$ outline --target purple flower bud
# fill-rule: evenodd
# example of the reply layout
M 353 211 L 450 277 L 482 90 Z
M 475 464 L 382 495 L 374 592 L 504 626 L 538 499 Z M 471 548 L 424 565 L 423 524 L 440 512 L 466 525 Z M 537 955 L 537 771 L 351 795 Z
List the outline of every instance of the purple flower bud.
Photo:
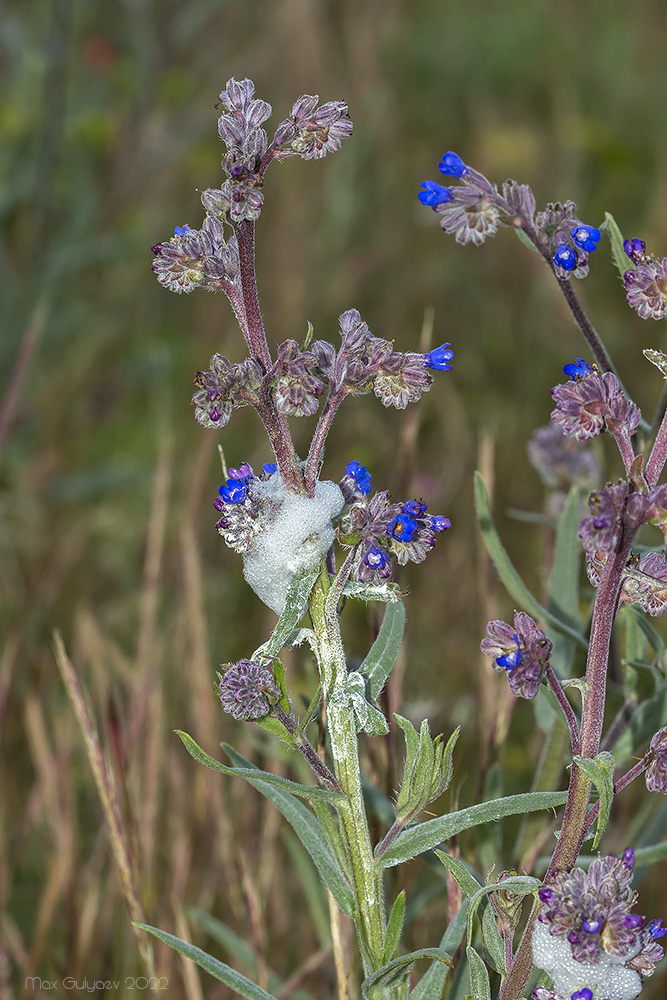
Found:
M 642 926 L 644 922 L 644 917 L 637 914 L 629 914 L 623 918 L 623 926 L 629 929 L 634 930 Z
M 423 205 L 435 208 L 452 200 L 453 195 L 450 188 L 440 185 L 436 181 L 427 180 L 421 183 L 418 198 Z
M 629 870 L 633 869 L 635 861 L 635 853 L 633 848 L 629 847 L 624 850 L 622 858 L 623 866 Z
M 624 251 L 630 260 L 634 261 L 637 256 L 642 256 L 645 254 L 646 246 L 645 242 L 637 237 L 632 239 L 624 239 L 623 246 Z
M 228 468 L 228 475 L 230 479 L 241 480 L 255 477 L 252 467 L 247 462 L 243 462 L 238 468 Z
M 439 533 L 447 531 L 452 525 L 450 519 L 442 515 L 430 515 L 430 523 L 432 530 Z
M 454 358 L 454 353 L 450 343 L 446 343 L 428 353 L 423 355 L 425 367 L 441 371 L 450 371 L 452 368 L 452 362 Z
M 593 992 L 589 988 L 585 987 L 579 990 L 578 990 L 571 994 L 571 1000 L 593 1000 Z
M 280 699 L 281 693 L 270 670 L 254 661 L 241 660 L 237 663 L 223 666 L 224 673 L 220 675 L 218 687 L 223 709 L 238 720 L 258 719 L 270 712 L 271 708 Z
M 468 173 L 468 169 L 458 154 L 449 150 L 442 158 L 438 166 L 441 173 L 456 178 L 460 178 Z
M 589 921 L 584 919 L 582 922 L 582 930 L 588 934 L 599 934 L 603 925 L 602 917 L 598 916 L 593 920 Z

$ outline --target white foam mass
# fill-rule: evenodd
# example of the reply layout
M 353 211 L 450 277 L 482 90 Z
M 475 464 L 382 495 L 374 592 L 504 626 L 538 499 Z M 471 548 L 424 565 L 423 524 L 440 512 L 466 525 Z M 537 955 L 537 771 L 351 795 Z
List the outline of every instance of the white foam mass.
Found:
M 555 991 L 569 997 L 572 993 L 587 987 L 593 992 L 594 1000 L 635 1000 L 642 988 L 642 979 L 636 971 L 626 968 L 623 962 L 632 956 L 622 958 L 604 953 L 598 964 L 587 964 L 576 961 L 572 956 L 571 946 L 567 940 L 551 936 L 547 924 L 537 921 L 531 942 L 535 966 L 547 972 L 553 981 Z
M 333 517 L 340 513 L 344 504 L 344 498 L 338 485 L 330 481 L 316 482 L 313 498 L 288 491 L 277 471 L 267 481 L 256 480 L 249 486 L 260 505 L 259 519 L 262 528 L 243 557 L 245 579 L 260 599 L 279 616 L 284 609 L 288 590 L 295 576 L 308 569 L 316 567 L 321 557 L 325 555 L 334 540 Z

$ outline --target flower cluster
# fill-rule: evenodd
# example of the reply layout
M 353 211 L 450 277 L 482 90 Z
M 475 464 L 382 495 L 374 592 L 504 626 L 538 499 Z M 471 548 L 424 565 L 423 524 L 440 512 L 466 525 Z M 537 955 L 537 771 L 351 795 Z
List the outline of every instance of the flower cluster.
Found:
M 524 612 L 515 612 L 513 626 L 501 620 L 494 620 L 488 623 L 487 628 L 488 637 L 481 641 L 481 651 L 492 658 L 496 670 L 506 672 L 510 689 L 515 696 L 530 699 L 535 697 L 539 689 L 544 672 L 549 665 L 553 644 L 530 616 Z
M 255 661 L 243 659 L 234 664 L 226 664 L 222 666 L 223 674 L 218 673 L 219 681 L 217 686 L 223 709 L 237 720 L 258 719 L 268 714 L 281 697 L 281 692 L 270 669 Z
M 210 370 L 196 373 L 194 380 L 197 391 L 193 394 L 192 403 L 195 409 L 195 419 L 204 427 L 222 428 L 228 423 L 234 407 L 249 404 L 257 406 L 259 401 L 258 392 L 261 382 L 262 374 L 258 365 L 251 357 L 239 364 L 233 364 L 225 357 L 216 353 L 210 360 Z
M 558 203 L 548 204 L 543 212 L 538 213 L 536 220 L 543 246 L 548 252 L 558 277 L 565 278 L 571 275 L 581 279 L 588 274 L 588 254 L 596 250 L 601 237 L 600 230 L 581 222 L 577 217 L 577 207 L 574 202 L 568 201 L 563 204 Z
M 339 149 L 342 139 L 349 137 L 354 127 L 349 117 L 348 105 L 343 101 L 327 102 L 318 108 L 318 95 L 302 95 L 293 106 L 290 118 L 281 123 L 275 134 L 272 146 L 274 158 L 281 159 L 291 155 L 298 155 L 305 159 L 320 158 Z
M 570 376 L 568 382 L 555 386 L 550 392 L 557 405 L 551 414 L 552 421 L 561 427 L 563 434 L 582 440 L 597 437 L 605 428 L 616 437 L 627 439 L 635 433 L 642 415 L 638 407 L 625 396 L 616 375 L 610 372 L 601 373 L 581 359 L 577 359 L 575 364 L 565 366 L 564 371 Z
M 317 358 L 311 351 L 301 351 L 296 341 L 289 340 L 280 345 L 273 380 L 273 394 L 278 411 L 287 415 L 308 416 L 315 414 L 318 407 L 318 398 L 324 390 L 324 385 L 317 373 Z
M 554 880 L 538 892 L 544 906 L 533 933 L 532 943 L 534 963 L 548 973 L 554 984 L 553 996 L 589 1000 L 633 1000 L 641 990 L 643 979 L 653 974 L 656 964 L 665 953 L 657 941 L 667 933 L 660 919 L 646 922 L 646 918 L 631 912 L 637 896 L 630 888 L 634 863 L 634 851 L 628 848 L 620 859 L 613 854 L 592 862 L 587 872 L 579 868 L 556 874 Z M 550 991 L 534 992 L 536 1000 L 546 1000 Z
M 662 319 L 667 313 L 667 258 L 661 258 L 646 254 L 645 242 L 638 238 L 623 241 L 624 251 L 635 267 L 624 272 L 623 279 L 629 305 L 636 310 L 641 318 Z
M 261 503 L 252 487 L 255 481 L 265 481 L 276 472 L 276 464 L 265 463 L 260 477 L 255 477 L 252 467 L 247 463 L 242 463 L 238 469 L 228 469 L 229 477 L 219 490 L 219 495 L 214 502 L 214 506 L 222 515 L 214 526 L 230 548 L 240 553 L 247 552 L 254 538 L 262 529 L 260 517 Z
M 340 484 L 346 503 L 338 522 L 338 539 L 343 545 L 356 548 L 351 577 L 358 582 L 380 582 L 389 578 L 392 572 L 391 557 L 395 558 L 399 565 L 404 565 L 409 561 L 420 564 L 435 544 L 437 534 L 445 532 L 451 527 L 451 521 L 443 515 L 427 514 L 427 504 L 422 500 L 414 500 L 403 503 L 391 503 L 389 491 L 378 492 L 370 500 L 366 499 L 370 491 L 371 475 L 357 462 L 349 462 L 346 468 L 346 475 Z
M 501 216 L 500 198 L 497 190 L 485 177 L 466 165 L 456 153 L 450 151 L 443 156 L 439 164 L 439 172 L 462 182 L 454 187 L 441 185 L 431 180 L 423 182 L 418 196 L 421 203 L 432 208 L 442 216 L 441 227 L 445 232 L 453 233 L 457 242 L 464 245 L 472 241 L 476 245 L 480 245 L 489 237 L 495 235 Z M 534 201 L 530 213 L 534 210 Z
M 391 342 L 373 336 L 357 310 L 351 308 L 340 316 L 341 347 L 337 353 L 329 342 L 316 341 L 311 348 L 318 361 L 320 375 L 328 381 L 330 393 L 336 395 L 347 394 L 362 395 L 372 390 L 383 405 L 404 409 L 408 403 L 417 401 L 422 393 L 430 389 L 433 381 L 430 370 L 451 371 L 453 355 L 450 344 L 445 344 L 427 354 L 395 351 Z
M 633 556 L 624 572 L 620 598 L 623 603 L 639 603 L 643 611 L 652 616 L 659 616 L 667 610 L 667 564 L 664 550 L 660 552 L 649 552 L 641 557 Z
M 223 226 L 220 219 L 209 216 L 204 221 L 200 231 L 192 229 L 187 225 L 176 227 L 174 236 L 168 241 L 156 245 L 151 248 L 155 258 L 151 266 L 161 285 L 177 293 L 189 293 L 199 287 L 210 291 L 229 290 L 237 279 L 239 267 L 238 248 L 235 235 L 225 242 Z

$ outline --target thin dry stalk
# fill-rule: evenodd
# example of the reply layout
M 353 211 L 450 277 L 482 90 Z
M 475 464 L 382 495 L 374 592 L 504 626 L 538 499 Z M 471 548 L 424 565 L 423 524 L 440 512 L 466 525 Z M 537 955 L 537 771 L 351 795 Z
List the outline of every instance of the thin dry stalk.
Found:
M 54 650 L 56 659 L 67 693 L 84 740 L 86 752 L 103 809 L 113 856 L 132 923 L 145 923 L 128 842 L 124 828 L 114 776 L 106 766 L 94 726 L 75 672 L 59 634 L 54 633 Z M 153 952 L 143 931 L 135 928 L 139 951 L 147 977 L 151 979 L 156 976 Z M 157 996 L 155 991 L 151 990 L 152 995 Z
M 31 360 L 44 328 L 47 316 L 47 309 L 44 302 L 38 302 L 35 307 L 22 337 L 18 355 L 14 365 L 0 410 L 0 453 L 17 409 L 21 389 L 27 375 Z

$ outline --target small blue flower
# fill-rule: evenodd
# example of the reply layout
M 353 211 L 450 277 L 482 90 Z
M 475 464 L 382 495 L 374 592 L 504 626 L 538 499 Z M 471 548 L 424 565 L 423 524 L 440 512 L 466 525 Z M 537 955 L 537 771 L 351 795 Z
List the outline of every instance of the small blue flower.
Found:
M 385 551 L 377 547 L 370 547 L 364 556 L 363 561 L 370 569 L 382 571 L 390 562 L 389 557 Z
M 259 478 L 262 479 L 267 479 L 277 471 L 277 464 L 273 463 L 264 463 L 262 467 L 262 473 Z
M 355 482 L 357 487 L 362 495 L 368 495 L 371 488 L 371 481 L 372 477 L 365 466 L 360 465 L 357 460 L 347 463 L 346 468 L 346 474 L 352 478 Z
M 427 504 L 422 501 L 412 500 L 405 503 L 402 508 L 402 512 L 413 518 L 417 518 L 427 511 Z
M 585 987 L 579 990 L 578 990 L 571 994 L 571 1000 L 593 1000 L 593 992 L 589 988 Z
M 601 236 L 600 230 L 588 225 L 582 224 L 577 226 L 571 231 L 570 235 L 575 244 L 587 252 L 592 252 L 597 249 L 597 244 L 600 240 Z
M 245 479 L 237 479 L 229 478 L 226 483 L 219 488 L 219 494 L 226 503 L 239 504 L 243 504 L 247 496 L 247 483 Z
M 461 158 L 455 153 L 449 150 L 442 158 L 439 164 L 439 169 L 441 173 L 458 178 L 464 176 L 467 172 L 467 168 Z
M 652 939 L 655 940 L 667 935 L 667 927 L 662 927 L 662 919 L 652 919 L 647 925 L 647 929 L 651 935 Z
M 450 189 L 430 180 L 421 183 L 418 197 L 421 203 L 426 206 L 435 207 L 448 202 L 452 200 L 453 196 Z
M 182 236 L 186 234 L 191 231 L 191 227 L 187 223 L 182 226 L 176 226 L 174 231 L 174 235 L 178 235 Z
M 446 343 L 424 355 L 423 354 L 425 367 L 441 371 L 450 371 L 452 368 L 452 362 L 454 358 L 454 353 L 450 343 Z
M 583 919 L 582 922 L 582 930 L 589 934 L 599 934 L 603 925 L 603 921 L 601 916 L 597 916 L 594 920 L 590 921 Z
M 576 358 L 574 363 L 569 363 L 563 367 L 563 372 L 572 380 L 578 380 L 595 371 L 594 367 L 581 358 Z
M 625 239 L 623 242 L 623 250 L 630 260 L 634 261 L 636 255 L 645 255 L 646 245 L 644 241 L 638 238 L 634 238 L 632 239 Z
M 570 248 L 567 244 L 560 244 L 555 252 L 553 256 L 553 263 L 558 266 L 567 271 L 574 270 L 577 264 L 577 255 L 575 251 Z
M 514 633 L 513 638 L 516 645 L 516 651 L 502 655 L 496 658 L 495 663 L 501 667 L 508 671 L 513 669 L 521 664 L 522 660 L 522 653 L 520 648 L 518 634 Z
M 401 513 L 394 518 L 387 526 L 387 533 L 396 540 L 403 542 L 410 542 L 414 534 L 418 529 L 418 523 L 406 514 Z

